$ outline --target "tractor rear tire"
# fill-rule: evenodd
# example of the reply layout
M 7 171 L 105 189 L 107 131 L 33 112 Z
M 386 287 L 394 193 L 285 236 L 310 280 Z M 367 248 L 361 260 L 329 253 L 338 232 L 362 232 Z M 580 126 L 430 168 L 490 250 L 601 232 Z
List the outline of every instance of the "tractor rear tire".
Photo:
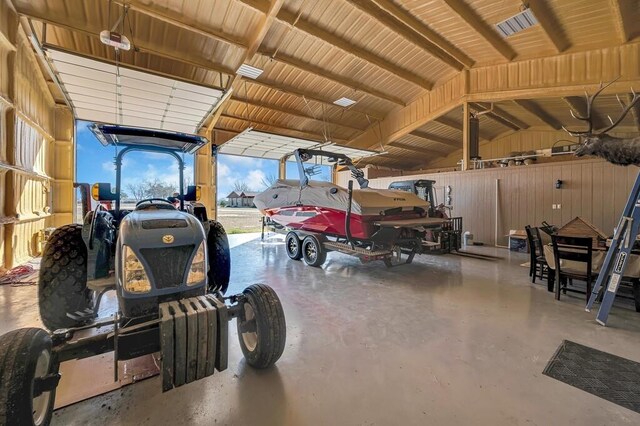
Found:
M 207 246 L 209 263 L 208 280 L 208 289 L 209 293 L 220 292 L 223 294 L 227 291 L 230 278 L 230 252 L 228 240 L 226 233 L 223 227 L 219 222 L 211 220 L 209 223 L 209 229 L 207 237 Z
M 59 329 L 80 326 L 85 324 L 93 319 L 93 292 L 87 288 L 87 249 L 82 237 L 82 224 L 71 224 L 60 227 L 53 232 L 46 245 L 42 259 L 38 285 L 39 308 L 42 321 L 46 328 L 52 331 Z M 80 318 L 78 319 L 70 318 L 67 314 Z
M 283 308 L 277 295 L 273 289 L 264 284 L 254 284 L 243 290 L 244 302 L 237 320 L 238 337 L 243 354 L 248 364 L 254 368 L 263 369 L 270 367 L 282 356 L 286 341 L 286 326 Z
M 285 240 L 285 247 L 288 257 L 293 260 L 301 260 L 303 255 L 302 254 L 301 241 L 295 232 L 291 231 L 287 233 Z
M 49 334 L 40 328 L 22 328 L 0 336 L 0 425 L 31 425 L 44 426 L 49 425 L 53 411 L 56 389 L 44 392 L 37 397 L 33 395 L 35 379 L 40 378 L 58 371 L 52 352 L 52 343 Z

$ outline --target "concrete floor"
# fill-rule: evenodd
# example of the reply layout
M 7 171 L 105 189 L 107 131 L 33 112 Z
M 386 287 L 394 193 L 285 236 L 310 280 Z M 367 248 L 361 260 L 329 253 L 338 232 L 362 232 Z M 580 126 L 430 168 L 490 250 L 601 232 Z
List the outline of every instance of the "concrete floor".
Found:
M 543 285 L 532 285 L 522 264 L 528 256 L 488 247 L 482 251 L 506 257 L 496 262 L 452 256 L 421 256 L 411 265 L 388 269 L 380 262 L 362 266 L 357 259 L 332 252 L 321 270 L 287 259 L 282 244 L 264 244 L 254 240 L 232 249 L 232 284 L 229 291 L 238 292 L 251 283 L 264 282 L 274 287 L 283 302 L 287 321 L 287 345 L 282 358 L 272 370 L 257 372 L 244 364 L 234 331 L 231 336 L 229 370 L 163 394 L 158 376 L 55 412 L 53 425 L 115 424 L 266 425 L 401 425 L 640 424 L 640 415 L 540 374 L 562 340 L 567 339 L 640 362 L 640 315 L 626 308 L 614 308 L 607 329 L 594 324 L 595 313 L 585 313 L 583 297 L 567 296 L 558 303 Z M 35 287 L 5 287 L 0 287 L 0 332 L 38 323 L 37 309 L 33 304 Z

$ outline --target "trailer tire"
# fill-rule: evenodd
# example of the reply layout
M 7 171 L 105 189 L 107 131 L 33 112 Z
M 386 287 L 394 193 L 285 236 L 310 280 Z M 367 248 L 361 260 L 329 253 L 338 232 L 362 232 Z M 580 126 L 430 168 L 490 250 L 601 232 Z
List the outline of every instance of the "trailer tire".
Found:
M 247 363 L 254 368 L 263 369 L 272 366 L 282 355 L 286 341 L 286 325 L 284 313 L 280 300 L 272 288 L 264 284 L 255 284 L 250 286 L 243 291 L 244 298 L 237 321 L 238 336 L 241 348 Z
M 302 242 L 302 253 L 304 261 L 307 265 L 315 267 L 319 267 L 323 265 L 326 260 L 327 253 L 318 238 L 313 235 L 307 235 Z
M 285 247 L 289 258 L 295 260 L 301 260 L 303 256 L 302 253 L 301 243 L 300 239 L 295 232 L 291 231 L 287 233 L 285 240 Z
M 22 328 L 0 336 L 0 424 L 5 425 L 9 424 L 47 426 L 50 422 L 54 405 L 56 389 L 44 392 L 39 396 L 34 398 L 33 394 L 35 379 L 58 371 L 57 364 L 52 353 L 52 343 L 49 334 L 40 328 Z
M 223 294 L 227 291 L 230 278 L 230 250 L 227 235 L 222 225 L 218 221 L 211 220 L 209 223 L 209 229 L 207 237 L 207 245 L 209 265 L 208 278 L 208 289 L 209 293 L 220 292 Z
M 38 284 L 38 296 L 40 316 L 45 327 L 51 331 L 83 325 L 93 320 L 93 292 L 87 288 L 87 249 L 82 237 L 82 224 L 69 224 L 56 229 L 51 235 L 46 245 L 41 262 Z M 75 319 L 71 318 L 68 314 L 74 315 Z

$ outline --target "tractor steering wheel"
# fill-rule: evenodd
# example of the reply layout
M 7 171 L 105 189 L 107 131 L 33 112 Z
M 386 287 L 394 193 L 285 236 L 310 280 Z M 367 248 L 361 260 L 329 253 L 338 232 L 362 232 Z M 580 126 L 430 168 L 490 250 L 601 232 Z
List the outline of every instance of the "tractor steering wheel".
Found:
M 136 203 L 135 207 L 137 207 L 141 205 L 142 203 L 149 202 L 153 204 L 154 201 L 157 201 L 166 203 L 173 206 L 173 204 L 169 201 L 167 199 L 161 198 L 157 198 L 153 197 L 155 198 L 149 198 L 141 200 L 140 201 Z

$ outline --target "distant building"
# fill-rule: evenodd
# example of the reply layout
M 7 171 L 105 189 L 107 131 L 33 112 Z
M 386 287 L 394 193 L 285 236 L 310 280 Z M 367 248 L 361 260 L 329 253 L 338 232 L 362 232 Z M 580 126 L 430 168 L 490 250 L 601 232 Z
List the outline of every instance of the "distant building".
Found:
M 244 191 L 239 193 L 235 191 L 233 191 L 226 197 L 228 201 L 227 207 L 255 207 L 254 202 L 255 196 L 259 193 L 255 192 Z

